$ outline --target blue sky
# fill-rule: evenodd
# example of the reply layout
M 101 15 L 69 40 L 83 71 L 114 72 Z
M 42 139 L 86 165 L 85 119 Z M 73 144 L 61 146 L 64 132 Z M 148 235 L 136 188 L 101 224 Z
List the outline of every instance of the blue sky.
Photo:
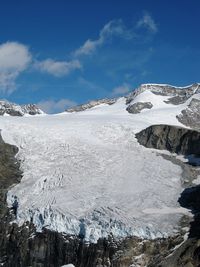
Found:
M 200 81 L 200 36 L 199 32 L 200 18 L 199 14 L 200 8 L 200 0 L 176 0 L 172 1 L 160 0 L 95 0 L 37 0 L 21 1 L 2 0 L 0 12 L 0 97 L 18 103 L 38 103 L 48 112 L 58 112 L 67 107 L 94 99 L 106 97 L 114 97 L 125 94 L 142 83 L 167 83 L 181 86 Z

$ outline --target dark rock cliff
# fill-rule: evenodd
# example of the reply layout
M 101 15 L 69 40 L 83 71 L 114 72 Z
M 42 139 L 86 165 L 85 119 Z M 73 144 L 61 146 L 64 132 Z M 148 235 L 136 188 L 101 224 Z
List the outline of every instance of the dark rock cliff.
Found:
M 148 148 L 151 148 L 167 150 L 173 153 L 181 154 L 186 155 L 190 155 L 192 154 L 198 156 L 200 155 L 200 132 L 188 129 L 175 126 L 165 125 L 153 125 L 142 131 L 136 134 L 136 138 L 137 138 L 139 143 L 144 146 Z

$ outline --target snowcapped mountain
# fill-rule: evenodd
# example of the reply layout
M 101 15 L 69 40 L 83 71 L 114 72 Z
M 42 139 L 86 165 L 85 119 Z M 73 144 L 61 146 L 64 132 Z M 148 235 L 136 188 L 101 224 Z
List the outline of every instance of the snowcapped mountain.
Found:
M 126 99 L 125 103 L 126 107 L 125 107 L 128 112 L 134 114 L 141 113 L 142 110 L 152 109 L 152 111 L 164 107 L 166 112 L 167 108 L 172 108 L 172 115 L 176 113 L 177 119 L 183 124 L 191 127 L 197 130 L 200 126 L 200 119 L 199 115 L 200 107 L 200 84 L 196 83 L 191 85 L 183 87 L 178 87 L 166 84 L 143 84 L 128 95 L 124 97 Z M 112 105 L 116 103 L 119 99 L 103 99 L 91 101 L 86 104 L 80 105 L 66 110 L 66 112 L 78 112 L 87 110 L 95 108 L 95 109 L 104 104 Z M 116 110 L 113 106 L 110 110 Z M 122 107 L 122 112 L 124 111 Z M 177 121 L 174 123 L 177 124 Z
M 0 103 L 0 115 L 20 116 L 23 116 L 28 114 L 30 115 L 43 114 L 45 113 L 34 104 L 20 105 L 6 101 L 1 100 Z

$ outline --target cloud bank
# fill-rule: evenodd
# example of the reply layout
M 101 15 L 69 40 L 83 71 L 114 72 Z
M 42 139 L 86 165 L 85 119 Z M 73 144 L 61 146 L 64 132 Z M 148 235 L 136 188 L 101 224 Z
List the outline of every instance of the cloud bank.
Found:
M 25 70 L 26 70 L 30 63 L 32 59 L 32 57 L 27 46 L 24 45 L 16 42 L 7 42 L 5 43 L 0 45 L 0 92 L 9 94 L 13 92 L 16 88 L 16 84 L 15 83 L 16 79 L 19 75 L 21 73 Z

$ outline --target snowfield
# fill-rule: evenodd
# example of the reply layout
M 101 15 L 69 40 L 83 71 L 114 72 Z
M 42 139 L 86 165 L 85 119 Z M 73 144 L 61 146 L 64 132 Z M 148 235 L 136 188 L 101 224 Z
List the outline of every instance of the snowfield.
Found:
M 177 200 L 183 189 L 181 182 L 181 168 L 166 160 L 154 150 L 147 149 L 140 145 L 135 138 L 135 133 L 153 124 L 163 123 L 177 125 L 181 125 L 176 118 L 186 104 L 176 106 L 164 103 L 166 96 L 158 96 L 145 90 L 135 101 L 140 101 L 144 99 L 152 102 L 153 106 L 152 110 L 144 110 L 139 114 L 130 114 L 126 111 L 125 98 L 121 98 L 113 105 L 102 104 L 91 109 L 77 113 L 63 113 L 55 115 L 43 115 L 23 117 L 0 117 L 0 126 L 4 141 L 16 145 L 19 149 L 18 158 L 21 162 L 21 167 L 23 174 L 21 182 L 10 189 L 7 199 L 10 208 L 17 197 L 18 205 L 16 222 L 21 225 L 26 221 L 32 221 L 39 232 L 44 227 L 64 233 L 83 236 L 87 242 L 96 242 L 101 237 L 106 237 L 111 233 L 116 237 L 122 237 L 133 235 L 147 238 L 164 237 L 177 231 L 181 216 L 187 212 L 179 206 Z

